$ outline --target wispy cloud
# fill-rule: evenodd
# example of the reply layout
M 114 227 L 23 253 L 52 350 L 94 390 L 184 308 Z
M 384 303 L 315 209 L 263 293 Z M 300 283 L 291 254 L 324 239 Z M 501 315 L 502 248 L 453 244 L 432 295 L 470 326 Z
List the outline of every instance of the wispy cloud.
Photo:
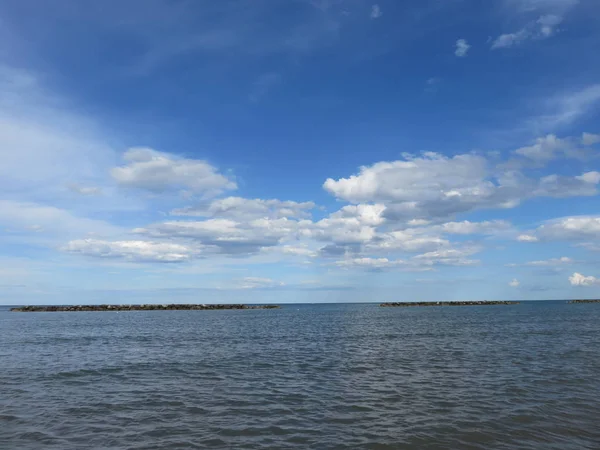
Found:
M 271 72 L 260 75 L 254 82 L 249 97 L 250 101 L 255 102 L 259 102 L 263 97 L 269 93 L 269 91 L 282 82 L 282 78 L 281 74 L 275 72 Z
M 544 130 L 549 131 L 564 126 L 570 125 L 596 109 L 600 104 L 600 84 L 593 84 L 576 90 L 572 90 L 557 94 L 542 102 L 540 106 L 544 112 L 530 121 L 532 128 L 536 131 L 540 131 Z
M 545 39 L 551 37 L 555 32 L 557 27 L 564 19 L 560 16 L 550 14 L 539 17 L 536 21 L 531 22 L 521 29 L 515 32 L 503 34 L 499 36 L 492 42 L 491 49 L 503 49 L 513 47 L 518 45 L 529 39 Z
M 371 9 L 371 13 L 370 15 L 371 19 L 377 19 L 381 17 L 382 15 L 382 11 L 379 5 L 378 4 L 374 4 Z
M 430 93 L 434 93 L 438 91 L 440 83 L 441 83 L 442 79 L 438 77 L 432 77 L 428 79 L 427 79 L 425 83 L 426 84 L 425 91 L 426 92 Z

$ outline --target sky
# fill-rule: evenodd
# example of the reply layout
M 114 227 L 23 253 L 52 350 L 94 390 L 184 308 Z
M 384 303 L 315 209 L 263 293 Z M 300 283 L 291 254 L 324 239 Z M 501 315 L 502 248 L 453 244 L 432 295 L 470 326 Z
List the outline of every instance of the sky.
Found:
M 280 303 L 600 298 L 600 57 L 600 3 L 595 0 L 404 0 L 195 0 L 53 0 L 3 0 L 0 11 L 0 304 L 229 302 Z

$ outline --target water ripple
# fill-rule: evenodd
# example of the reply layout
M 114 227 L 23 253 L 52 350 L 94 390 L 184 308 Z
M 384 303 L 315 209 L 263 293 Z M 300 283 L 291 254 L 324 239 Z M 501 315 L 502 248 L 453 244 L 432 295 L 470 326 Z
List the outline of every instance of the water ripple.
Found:
M 19 315 L 0 310 L 1 388 L 0 403 L 0 448 L 14 449 L 284 449 L 288 448 L 353 449 L 595 449 L 600 448 L 600 312 L 598 305 L 567 305 L 563 303 L 522 304 L 518 307 L 434 309 L 390 309 L 371 305 L 303 306 L 271 311 L 246 311 L 242 314 L 193 312 L 112 314 L 102 313 Z

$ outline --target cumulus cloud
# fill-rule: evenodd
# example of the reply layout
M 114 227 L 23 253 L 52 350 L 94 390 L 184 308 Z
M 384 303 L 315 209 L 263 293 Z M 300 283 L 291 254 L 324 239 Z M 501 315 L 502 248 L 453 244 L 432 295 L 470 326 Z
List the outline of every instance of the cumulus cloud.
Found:
M 600 174 L 597 172 L 588 172 L 578 176 L 572 177 L 568 176 L 550 175 L 541 178 L 538 184 L 532 192 L 532 197 L 546 197 L 563 198 L 577 196 L 593 196 L 598 194 L 597 185 L 600 181 Z
M 158 238 L 180 238 L 191 239 L 218 252 L 233 255 L 240 255 L 256 253 L 265 248 L 277 246 L 287 237 L 292 237 L 297 233 L 299 226 L 297 221 L 281 218 L 283 219 L 257 219 L 246 222 L 240 222 L 229 219 L 210 219 L 202 221 L 169 221 L 152 225 L 148 227 L 135 229 L 134 232 Z
M 465 39 L 458 39 L 455 44 L 456 48 L 455 51 L 455 55 L 458 57 L 466 57 L 468 52 L 471 47 Z
M 287 218 L 310 218 L 310 212 L 316 205 L 312 202 L 305 202 L 283 201 L 275 199 L 250 199 L 239 197 L 228 197 L 215 200 L 208 204 L 191 207 L 182 208 L 171 211 L 171 214 L 177 216 L 191 216 L 222 217 L 240 220 L 245 219 L 268 218 L 272 219 Z
M 111 258 L 142 262 L 160 262 L 171 263 L 188 261 L 199 253 L 199 249 L 195 249 L 179 244 L 136 240 L 120 241 L 110 241 L 91 239 L 72 240 L 62 248 L 63 251 L 88 256 L 103 258 Z
M 376 235 L 376 227 L 380 225 L 384 222 L 383 213 L 385 206 L 378 204 L 361 204 L 347 206 L 319 221 L 314 223 L 304 222 L 301 223 L 302 227 L 301 234 L 304 237 L 309 237 L 321 241 L 329 241 L 338 244 L 358 244 L 365 243 L 372 240 Z
M 436 219 L 451 217 L 456 214 L 484 208 L 509 208 L 517 206 L 522 200 L 534 197 L 564 197 L 596 194 L 596 185 L 592 177 L 563 177 L 552 175 L 537 180 L 528 178 L 521 172 L 515 170 L 497 171 L 485 157 L 473 154 L 465 154 L 449 157 L 433 153 L 426 153 L 419 157 L 406 154 L 404 160 L 377 163 L 371 166 L 362 166 L 358 174 L 336 180 L 330 178 L 325 181 L 323 188 L 340 199 L 355 203 L 376 202 L 385 205 L 383 216 L 389 220 Z
M 480 195 L 493 189 L 493 185 L 485 180 L 488 170 L 486 158 L 474 155 L 460 155 L 450 158 L 434 153 L 427 153 L 420 157 L 406 156 L 405 160 L 389 162 L 380 162 L 373 165 L 360 167 L 360 174 L 337 180 L 327 179 L 323 185 L 326 190 L 340 199 L 356 203 L 372 201 L 401 203 L 407 212 L 418 209 L 419 203 L 426 202 L 441 202 L 445 199 L 467 195 Z
M 537 242 L 560 241 L 569 241 L 574 242 L 574 245 L 585 248 L 589 250 L 596 250 L 598 247 L 595 242 L 600 238 L 600 216 L 567 216 L 546 221 L 539 227 L 525 235 L 529 237 L 525 241 Z
M 173 155 L 146 148 L 132 148 L 125 152 L 123 159 L 128 163 L 124 166 L 113 168 L 110 173 L 114 179 L 120 186 L 145 190 L 155 193 L 177 190 L 186 190 L 195 194 L 212 195 L 237 188 L 236 182 L 219 173 L 216 168 L 205 161 L 193 159 L 180 158 Z
M 572 286 L 591 287 L 589 286 L 600 285 L 600 279 L 593 276 L 585 276 L 579 273 L 575 272 L 572 276 L 569 277 L 569 281 Z
M 600 237 L 600 217 L 596 216 L 572 216 L 555 219 L 548 221 L 537 229 L 536 233 L 540 238 L 548 240 L 572 240 L 595 239 Z
M 537 139 L 533 145 L 520 148 L 514 151 L 517 154 L 535 160 L 550 160 L 556 157 L 557 153 L 563 153 L 572 148 L 572 144 L 567 140 L 558 138 L 553 134 L 547 134 L 549 135 Z
M 382 15 L 382 11 L 379 5 L 378 4 L 374 4 L 371 8 L 371 12 L 370 15 L 371 19 L 377 19 L 381 17 Z
M 511 287 L 515 288 L 520 286 L 520 282 L 515 278 L 508 283 L 510 287 Z

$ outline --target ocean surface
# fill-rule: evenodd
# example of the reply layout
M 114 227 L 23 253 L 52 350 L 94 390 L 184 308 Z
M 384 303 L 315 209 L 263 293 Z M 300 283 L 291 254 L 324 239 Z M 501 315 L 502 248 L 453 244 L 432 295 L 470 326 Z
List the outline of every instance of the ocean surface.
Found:
M 600 449 L 600 304 L 572 305 L 561 302 L 527 302 L 516 306 L 381 308 L 373 304 L 285 305 L 279 310 L 32 313 L 12 313 L 0 306 L 0 449 L 288 449 L 561 449 Z

